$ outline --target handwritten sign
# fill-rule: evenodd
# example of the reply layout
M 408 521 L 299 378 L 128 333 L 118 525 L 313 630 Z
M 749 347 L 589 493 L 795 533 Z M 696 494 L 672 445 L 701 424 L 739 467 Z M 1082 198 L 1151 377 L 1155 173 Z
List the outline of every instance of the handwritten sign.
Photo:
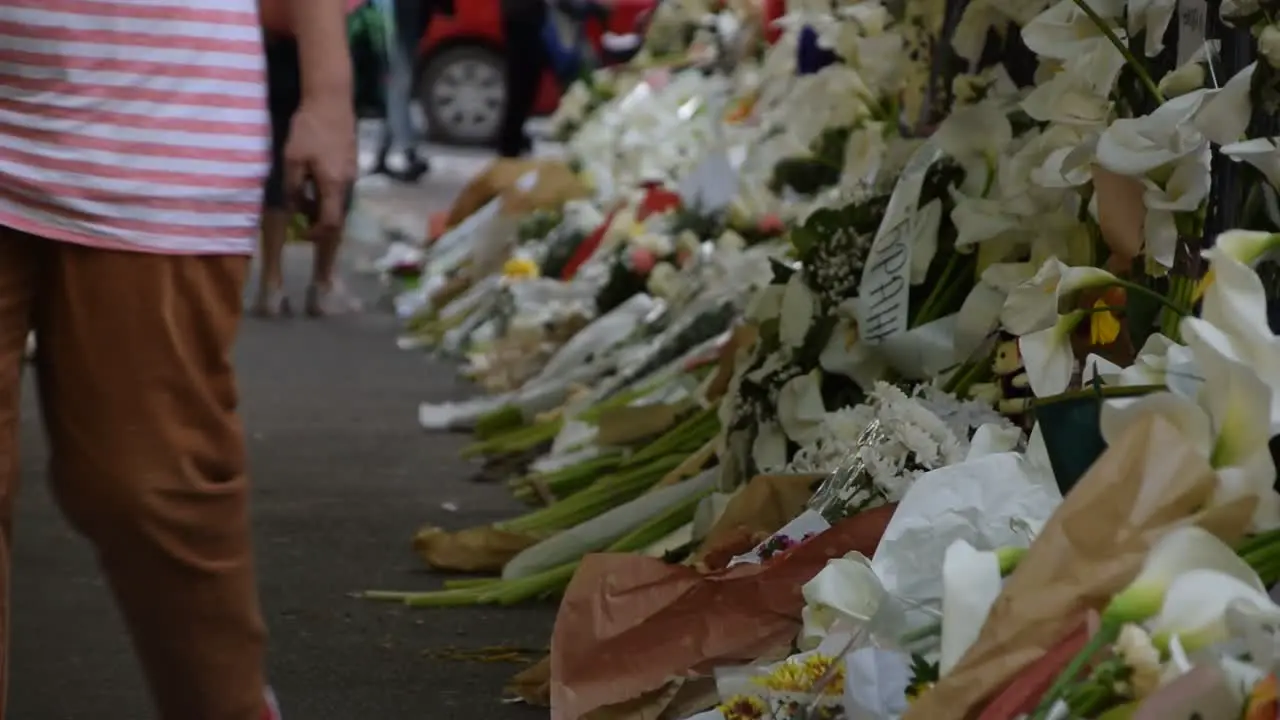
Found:
M 921 209 L 919 203 L 927 172 L 942 156 L 941 150 L 931 142 L 926 142 L 910 158 L 891 196 L 865 265 L 856 306 L 861 337 L 873 343 L 907 330 L 909 322 L 909 304 L 912 245 L 931 225 L 936 235 L 941 219 L 941 205 L 934 202 Z
M 1206 39 L 1206 28 L 1208 13 L 1207 0 L 1177 0 L 1177 19 L 1178 23 L 1177 46 L 1177 63 L 1181 65 L 1190 61 L 1194 54 L 1204 46 Z

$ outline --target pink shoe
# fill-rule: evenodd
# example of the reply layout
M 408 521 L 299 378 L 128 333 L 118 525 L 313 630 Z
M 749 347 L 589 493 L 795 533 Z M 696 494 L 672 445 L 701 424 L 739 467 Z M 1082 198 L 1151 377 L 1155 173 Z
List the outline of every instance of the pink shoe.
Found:
M 269 687 L 265 692 L 266 705 L 262 716 L 262 720 L 282 720 L 282 715 L 280 711 L 276 697 L 272 690 Z
M 307 314 L 312 317 L 323 317 L 358 312 L 362 309 L 360 302 L 348 292 L 340 282 L 336 281 L 326 289 L 316 285 L 311 285 L 308 289 L 306 307 Z

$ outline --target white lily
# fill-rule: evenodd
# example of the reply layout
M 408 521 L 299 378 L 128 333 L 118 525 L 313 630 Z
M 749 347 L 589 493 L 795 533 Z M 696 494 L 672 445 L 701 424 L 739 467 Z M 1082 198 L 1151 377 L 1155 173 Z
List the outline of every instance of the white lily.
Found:
M 1220 149 L 1223 154 L 1238 162 L 1245 162 L 1257 168 L 1274 188 L 1280 188 L 1280 136 L 1270 138 L 1258 138 L 1224 145 Z
M 1145 52 L 1148 57 L 1155 57 L 1162 51 L 1164 35 L 1177 7 L 1177 0 L 1129 0 L 1126 14 L 1128 22 L 1128 32 L 1132 37 L 1140 32 L 1145 32 Z
M 786 382 L 779 391 L 776 406 L 778 421 L 788 438 L 802 446 L 813 442 L 821 435 L 823 422 L 826 412 L 821 392 L 821 371 L 817 370 L 805 375 L 798 376 Z
M 766 285 L 758 290 L 753 296 L 747 306 L 745 314 L 746 319 L 758 324 L 779 318 L 782 312 L 782 306 L 785 289 L 785 285 Z
M 1095 379 L 1106 385 L 1118 385 L 1120 375 L 1124 369 L 1117 364 L 1098 355 L 1090 353 L 1086 358 L 1082 366 L 1081 379 L 1082 386 L 1089 387 Z
M 854 191 L 868 187 L 876 181 L 889 150 L 884 123 L 878 122 L 867 122 L 852 132 L 847 142 L 840 184 L 842 190 Z
M 1195 398 L 1164 392 L 1133 398 L 1112 399 L 1105 402 L 1100 418 L 1100 428 L 1103 438 L 1109 443 L 1117 441 L 1126 427 L 1142 416 L 1154 413 L 1159 415 L 1180 431 L 1181 435 L 1215 470 L 1219 481 L 1213 499 L 1213 504 L 1222 504 L 1244 497 L 1256 497 L 1259 501 L 1253 520 L 1256 528 L 1269 528 L 1280 524 L 1280 499 L 1272 488 L 1275 478 L 1275 469 L 1269 449 L 1272 390 L 1248 367 L 1230 358 L 1220 350 L 1221 338 L 1207 331 L 1213 328 L 1203 321 L 1188 318 L 1183 326 L 1204 381 Z
M 1047 328 L 1021 336 L 1018 342 L 1030 386 L 1037 397 L 1046 397 L 1059 394 L 1066 391 L 1074 374 L 1076 362 L 1071 340 L 1072 334 L 1086 315 L 1082 310 L 1059 316 L 1056 323 Z
M 1197 526 L 1185 525 L 1169 531 L 1151 548 L 1137 576 L 1123 591 L 1115 596 L 1104 613 L 1104 620 L 1115 622 L 1143 622 L 1158 614 L 1173 581 L 1193 571 L 1208 570 L 1233 579 L 1261 592 L 1266 592 L 1256 574 L 1232 549 L 1211 533 Z
M 1165 385 L 1173 392 L 1188 398 L 1194 398 L 1199 390 L 1201 382 L 1192 351 L 1184 345 L 1178 344 L 1161 334 L 1155 332 L 1147 338 L 1132 365 L 1120 371 L 1115 383 L 1124 386 L 1153 385 Z
M 964 184 L 966 192 L 972 195 L 980 195 L 983 189 L 989 186 L 1003 150 L 1013 139 L 1012 127 L 1004 109 L 992 101 L 985 101 L 955 110 L 938 128 L 933 138 L 943 152 L 955 159 L 964 169 L 966 173 Z
M 1228 80 L 1222 88 L 1205 91 L 1205 100 L 1194 116 L 1194 123 L 1199 130 L 1213 142 L 1219 145 L 1229 145 L 1242 139 L 1249 123 L 1252 112 L 1252 103 L 1250 91 L 1256 63 L 1252 63 Z
M 1101 96 L 1109 95 L 1119 74 L 1125 63 L 1124 57 L 1087 15 L 1071 0 L 1060 0 L 1026 24 L 1021 34 L 1027 47 L 1041 57 L 1061 61 L 1066 70 L 1091 81 L 1095 93 Z M 1122 17 L 1125 9 L 1125 0 L 1086 0 L 1091 8 L 1105 21 L 1115 21 Z M 1123 41 L 1126 36 L 1122 28 L 1116 28 L 1115 33 Z
M 802 587 L 802 595 L 806 604 L 802 611 L 803 628 L 799 642 L 800 650 L 810 650 L 816 647 L 838 621 L 862 625 L 870 621 L 884 600 L 886 591 L 867 558 L 859 553 L 853 552 L 841 558 L 829 560 L 824 568 Z
M 1022 220 L 1008 212 L 1009 208 L 1003 200 L 967 196 L 953 190 L 952 195 L 955 204 L 951 213 L 951 220 L 956 229 L 957 234 L 955 245 L 957 249 L 968 248 L 1022 229 Z
M 1204 92 L 1194 92 L 1167 101 L 1150 114 L 1142 117 L 1117 119 L 1101 134 L 1096 150 L 1098 163 L 1107 169 L 1121 175 L 1141 177 L 1171 165 L 1182 158 L 1201 151 L 1207 143 L 1206 137 L 1190 122 L 1205 98 Z
M 980 552 L 964 540 L 955 540 L 945 551 L 942 568 L 942 624 L 939 661 L 939 674 L 944 676 L 951 670 L 977 638 L 1002 588 L 1000 564 L 996 552 Z
M 989 33 L 992 29 L 1001 30 L 1006 26 L 1010 19 L 1004 12 L 989 0 L 973 0 L 966 5 L 963 13 L 955 28 L 950 44 L 958 56 L 968 61 L 971 67 L 976 66 L 987 43 Z
M 1073 147 L 1060 148 L 1049 154 L 1041 167 L 1033 171 L 1032 180 L 1040 186 L 1048 188 L 1060 188 L 1079 187 L 1091 182 L 1097 143 L 1100 135 L 1096 133 L 1089 133 L 1082 136 L 1080 142 Z
M 780 306 L 779 335 L 781 341 L 786 347 L 797 348 L 803 346 L 817 311 L 817 298 L 804 281 L 802 272 L 798 271 L 792 274 L 785 286 Z
M 1259 231 L 1239 230 L 1229 230 L 1219 235 L 1215 240 L 1216 251 L 1224 254 L 1240 263 L 1251 266 L 1267 253 L 1280 247 L 1280 234 Z
M 1231 638 L 1226 618 L 1231 607 L 1244 606 L 1255 615 L 1265 616 L 1273 622 L 1280 622 L 1280 608 L 1269 597 L 1256 576 L 1246 579 L 1211 569 L 1196 569 L 1181 574 L 1169 584 L 1160 612 L 1148 623 L 1157 646 L 1167 647 L 1174 636 L 1189 653 Z
M 1010 292 L 1001 315 L 1001 323 L 1010 333 L 1021 336 L 1050 327 L 1055 323 L 1062 299 L 1083 289 L 1108 286 L 1119 282 L 1115 275 L 1099 268 L 1084 266 L 1068 266 L 1055 257 L 1050 257 L 1040 268 L 1030 280 L 1019 285 Z
M 1198 150 L 1175 161 L 1172 171 L 1163 184 L 1144 178 L 1145 192 L 1143 197 L 1147 210 L 1144 228 L 1145 252 L 1150 259 L 1166 268 L 1172 267 L 1178 240 L 1178 231 L 1176 225 L 1176 213 L 1194 212 L 1208 196 L 1211 184 L 1211 153 L 1209 145 L 1205 143 Z
M 1010 292 L 1019 285 L 1030 280 L 1034 276 L 1035 266 L 1030 263 L 997 263 L 986 268 L 958 312 L 956 323 L 956 343 L 958 356 L 966 356 L 972 352 L 993 332 L 999 327 L 1001 314 Z
M 1210 260 L 1213 279 L 1205 291 L 1200 319 L 1190 318 L 1183 320 L 1182 336 L 1190 343 L 1195 338 L 1255 373 L 1271 390 L 1270 426 L 1273 432 L 1280 432 L 1280 339 L 1271 330 L 1268 320 L 1266 294 L 1260 278 L 1249 266 L 1237 260 L 1221 248 L 1216 247 L 1205 252 L 1205 257 Z
M 837 324 L 819 358 L 819 364 L 824 371 L 851 378 L 861 387 L 868 390 L 872 389 L 876 381 L 883 379 L 887 367 L 882 354 L 860 341 L 857 325 L 856 310 L 856 299 L 847 299 L 836 308 Z
M 777 422 L 761 422 L 752 443 L 751 456 L 757 472 L 764 473 L 780 471 L 785 468 L 788 460 L 787 453 L 787 439 Z
M 1023 100 L 1021 106 L 1032 118 L 1040 121 L 1087 128 L 1102 128 L 1111 116 L 1113 103 L 1105 93 L 1099 93 L 1088 78 L 1074 73 L 1060 71 L 1046 82 L 1037 84 Z

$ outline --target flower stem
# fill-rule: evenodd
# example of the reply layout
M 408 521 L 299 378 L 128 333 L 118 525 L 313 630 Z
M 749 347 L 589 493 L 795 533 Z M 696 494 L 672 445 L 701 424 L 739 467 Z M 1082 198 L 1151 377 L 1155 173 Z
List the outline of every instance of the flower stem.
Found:
M 1109 284 L 1144 295 L 1157 301 L 1171 312 L 1176 313 L 1179 318 L 1191 315 L 1191 310 L 1180 302 L 1166 297 L 1138 283 L 1120 279 L 1116 279 Z
M 1092 658 L 1103 648 L 1110 644 L 1118 636 L 1120 627 L 1116 624 L 1104 622 L 1095 635 L 1090 638 L 1059 675 L 1049 690 L 1042 698 L 1034 713 L 1030 715 L 1030 720 L 1045 720 L 1053 707 Z
M 1118 50 L 1146 88 L 1160 105 L 1166 101 L 1163 95 L 1145 67 L 1139 60 L 1119 38 L 1107 22 L 1088 4 L 1087 0 L 1073 0 L 1074 4 L 1094 23 L 1113 46 Z
M 1114 398 L 1140 396 L 1168 390 L 1165 385 L 1136 385 L 1134 386 L 1104 386 L 1096 388 L 1090 387 L 1041 398 L 1035 398 L 1031 400 L 1032 407 L 1039 407 L 1072 400 L 1091 398 Z

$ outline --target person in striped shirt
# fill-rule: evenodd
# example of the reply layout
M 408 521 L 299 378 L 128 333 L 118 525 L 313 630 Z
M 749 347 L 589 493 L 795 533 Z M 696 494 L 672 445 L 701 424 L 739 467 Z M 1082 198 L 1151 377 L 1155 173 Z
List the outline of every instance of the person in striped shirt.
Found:
M 318 195 L 317 227 L 331 231 L 343 222 L 343 196 L 356 171 L 350 64 L 346 48 L 345 0 L 246 0 L 0 0 L 0 603 L 8 597 L 12 505 L 17 483 L 17 435 L 21 369 L 28 330 L 37 333 L 36 374 L 50 448 L 49 482 L 70 522 L 92 542 L 130 630 L 162 720 L 259 720 L 279 716 L 264 693 L 264 626 L 256 594 L 249 530 L 245 452 L 231 358 L 250 255 L 256 243 L 270 140 L 261 24 L 288 25 L 299 43 L 303 91 L 284 154 L 286 185 L 295 194 L 308 183 Z M 8 637 L 8 611 L 0 606 L 0 647 Z M 8 664 L 0 656 L 0 698 Z

